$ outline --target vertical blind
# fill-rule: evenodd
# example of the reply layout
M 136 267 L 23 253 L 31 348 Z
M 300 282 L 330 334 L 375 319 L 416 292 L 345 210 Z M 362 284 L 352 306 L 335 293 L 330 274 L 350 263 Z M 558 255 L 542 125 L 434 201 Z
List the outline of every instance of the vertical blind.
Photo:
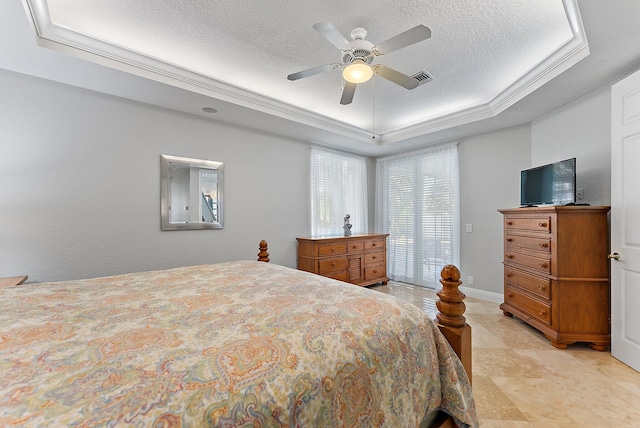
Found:
M 344 235 L 344 216 L 350 214 L 351 234 L 368 233 L 367 188 L 366 158 L 358 156 L 312 147 L 311 152 L 311 237 L 317 237 L 340 236 Z
M 435 288 L 440 288 L 439 280 L 442 267 L 447 264 L 459 264 L 459 176 L 457 143 L 451 143 L 408 153 L 379 159 L 377 163 L 376 186 L 376 230 L 389 233 L 388 272 L 389 279 Z

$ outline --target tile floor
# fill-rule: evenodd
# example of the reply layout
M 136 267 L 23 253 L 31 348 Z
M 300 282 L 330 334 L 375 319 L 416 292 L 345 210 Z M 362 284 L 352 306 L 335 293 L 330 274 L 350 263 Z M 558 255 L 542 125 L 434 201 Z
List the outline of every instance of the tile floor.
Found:
M 610 352 L 601 352 L 590 349 L 586 344 L 574 344 L 563 350 L 554 348 L 542 334 L 516 318 L 505 317 L 499 308 L 498 304 L 468 297 L 465 301 L 467 308 L 465 316 L 472 329 L 473 388 L 481 427 L 547 428 L 576 427 L 640 427 L 640 374 L 612 357 Z M 431 314 L 435 314 L 434 293 L 430 290 L 405 284 L 391 282 L 385 286 L 372 286 L 371 289 L 391 294 L 411 302 Z

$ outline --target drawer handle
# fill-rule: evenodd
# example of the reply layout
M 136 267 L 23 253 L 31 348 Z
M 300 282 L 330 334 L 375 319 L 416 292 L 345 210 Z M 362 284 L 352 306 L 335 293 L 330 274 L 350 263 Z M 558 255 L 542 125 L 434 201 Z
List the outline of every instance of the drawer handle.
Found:
M 540 243 L 539 246 L 543 248 L 547 248 L 548 246 L 548 244 L 546 243 Z
M 376 246 L 376 245 L 375 241 L 374 243 L 371 244 L 373 248 L 374 247 Z
M 540 311 L 539 309 L 539 314 L 542 316 L 546 315 L 547 312 L 546 311 L 541 309 Z
M 512 274 L 510 273 L 508 273 L 504 275 L 508 278 L 512 277 Z
M 508 297 L 512 297 L 512 293 L 508 292 L 507 295 Z
M 538 226 L 542 228 L 542 227 L 546 227 L 547 225 L 548 224 L 544 222 L 540 222 L 539 221 Z
M 540 267 L 543 268 L 547 268 L 548 266 L 548 264 L 546 263 L 540 263 Z
M 546 286 L 542 285 L 539 285 L 538 287 L 539 291 L 543 291 L 546 290 Z
M 335 248 L 333 247 L 331 247 L 331 252 L 335 252 Z
M 376 274 L 377 272 L 377 270 L 373 270 L 373 273 Z
M 336 265 L 335 261 L 334 263 L 333 261 L 331 264 L 332 267 L 335 267 Z
M 507 221 L 506 224 L 510 226 L 511 225 L 513 225 L 513 222 L 511 221 Z
M 356 245 L 352 245 L 352 248 L 355 249 L 358 247 Z
M 375 256 L 370 257 L 374 260 L 378 257 Z
M 511 242 L 514 240 L 512 238 L 508 238 L 507 237 L 506 242 Z
M 509 255 L 506 255 L 507 260 L 508 259 L 512 259 L 514 256 L 511 254 L 507 254 Z

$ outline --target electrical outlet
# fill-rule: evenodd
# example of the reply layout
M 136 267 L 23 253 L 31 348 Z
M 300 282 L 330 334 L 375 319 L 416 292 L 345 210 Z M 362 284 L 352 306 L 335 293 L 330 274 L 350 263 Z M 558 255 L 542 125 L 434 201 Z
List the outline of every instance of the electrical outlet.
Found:
M 467 281 L 469 285 L 473 285 L 474 284 L 474 280 L 473 276 L 468 276 Z
M 583 200 L 584 196 L 584 188 L 581 187 L 576 189 L 576 198 L 579 200 Z
M 472 224 L 466 224 L 466 232 L 469 233 L 473 232 L 473 228 Z

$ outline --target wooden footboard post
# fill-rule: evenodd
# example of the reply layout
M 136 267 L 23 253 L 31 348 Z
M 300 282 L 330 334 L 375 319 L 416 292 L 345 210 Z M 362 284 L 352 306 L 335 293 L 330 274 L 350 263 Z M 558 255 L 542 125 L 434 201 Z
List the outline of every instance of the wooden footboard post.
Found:
M 471 328 L 467 323 L 463 315 L 467 307 L 462 300 L 466 297 L 458 288 L 461 283 L 459 269 L 453 265 L 446 265 L 441 272 L 441 278 L 440 283 L 444 286 L 437 294 L 436 306 L 438 310 L 436 317 L 438 326 L 443 334 L 447 339 L 460 359 L 467 373 L 470 382 L 472 378 Z
M 268 246 L 267 242 L 265 240 L 261 240 L 259 244 L 258 262 L 259 261 L 266 262 L 270 261 L 269 257 L 269 253 L 267 252 Z

